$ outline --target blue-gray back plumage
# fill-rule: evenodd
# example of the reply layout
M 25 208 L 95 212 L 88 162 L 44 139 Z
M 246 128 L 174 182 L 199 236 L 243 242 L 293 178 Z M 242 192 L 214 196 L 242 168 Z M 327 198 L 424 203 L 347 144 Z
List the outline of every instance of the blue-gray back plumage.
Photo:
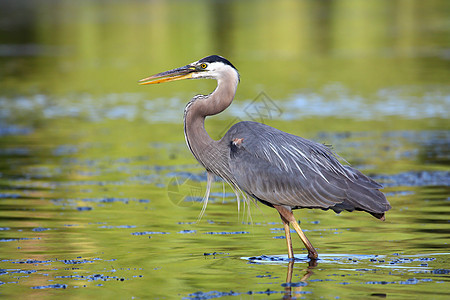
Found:
M 334 153 L 327 146 L 290 134 L 260 123 L 246 121 L 234 124 L 219 142 L 223 146 L 227 145 L 229 150 L 228 160 L 229 170 L 233 183 L 250 196 L 269 206 L 282 205 L 292 209 L 303 208 L 312 208 L 331 209 L 337 212 L 359 210 L 365 211 L 380 219 L 384 219 L 384 212 L 391 208 L 383 193 L 379 191 L 382 186 L 357 170 L 348 166 L 341 164 Z

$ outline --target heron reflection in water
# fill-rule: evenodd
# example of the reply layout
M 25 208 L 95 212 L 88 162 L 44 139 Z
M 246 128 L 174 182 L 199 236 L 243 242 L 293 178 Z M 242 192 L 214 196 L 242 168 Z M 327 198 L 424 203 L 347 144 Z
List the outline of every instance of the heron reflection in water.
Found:
M 217 55 L 212 55 L 182 67 L 153 75 L 140 81 L 144 85 L 187 79 L 216 79 L 217 87 L 211 94 L 194 96 L 184 108 L 184 131 L 187 144 L 194 157 L 207 170 L 207 187 L 202 214 L 206 207 L 214 175 L 219 176 L 231 186 L 239 197 L 240 192 L 246 201 L 251 198 L 276 209 L 279 213 L 284 226 L 289 258 L 294 259 L 290 230 L 290 225 L 294 228 L 307 249 L 309 258 L 314 260 L 318 258 L 318 254 L 299 226 L 293 214 L 293 209 L 308 208 L 331 209 L 337 213 L 344 210 L 351 211 L 357 210 L 367 212 L 379 219 L 384 220 L 385 214 L 391 207 L 383 193 L 379 191 L 382 186 L 352 167 L 340 163 L 334 153 L 326 146 L 279 130 L 261 123 L 246 121 L 233 125 L 220 140 L 213 140 L 208 134 L 204 127 L 205 117 L 221 113 L 232 103 L 239 81 L 239 72 L 227 59 Z

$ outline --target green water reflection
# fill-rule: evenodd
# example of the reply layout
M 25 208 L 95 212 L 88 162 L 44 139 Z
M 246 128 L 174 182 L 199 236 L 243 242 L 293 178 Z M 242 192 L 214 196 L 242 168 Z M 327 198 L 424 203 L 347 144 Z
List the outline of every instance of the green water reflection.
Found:
M 178 298 L 207 299 L 215 297 L 234 298 L 280 299 L 285 295 L 311 299 L 387 297 L 399 299 L 423 298 L 444 299 L 449 297 L 449 153 L 449 41 L 448 1 L 117 1 L 5 1 L 0 4 L 0 295 L 13 298 Z M 237 210 L 235 195 L 219 181 L 214 185 L 212 199 L 201 222 L 196 223 L 205 186 L 204 173 L 185 146 L 181 120 L 185 103 L 196 93 L 208 93 L 216 86 L 214 81 L 189 81 L 151 87 L 137 86 L 137 80 L 157 72 L 180 66 L 213 53 L 224 55 L 238 67 L 242 78 L 233 106 L 221 115 L 207 120 L 207 129 L 215 139 L 235 121 L 254 119 L 295 134 L 333 145 L 338 154 L 382 183 L 393 207 L 383 223 L 366 214 L 302 210 L 295 213 L 322 257 L 317 266 L 310 268 L 305 260 L 293 264 L 291 284 L 285 284 L 291 267 L 285 262 L 251 261 L 242 258 L 285 255 L 282 225 L 276 212 L 266 207 Z M 294 239 L 296 257 L 306 258 L 302 243 Z

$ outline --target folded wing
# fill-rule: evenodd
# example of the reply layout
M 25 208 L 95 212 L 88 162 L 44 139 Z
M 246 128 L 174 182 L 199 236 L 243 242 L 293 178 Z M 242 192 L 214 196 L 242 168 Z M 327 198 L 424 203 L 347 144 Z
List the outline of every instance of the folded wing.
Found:
M 391 208 L 383 193 L 379 191 L 381 185 L 355 169 L 341 164 L 334 153 L 327 146 L 293 135 L 284 132 L 263 124 L 254 122 L 240 122 L 232 127 L 227 133 L 222 140 L 229 143 L 230 149 L 229 164 L 232 175 L 239 187 L 251 196 L 268 205 L 284 205 L 293 208 L 311 208 L 332 209 L 337 212 L 359 210 L 365 211 L 380 219 L 384 219 L 384 212 Z

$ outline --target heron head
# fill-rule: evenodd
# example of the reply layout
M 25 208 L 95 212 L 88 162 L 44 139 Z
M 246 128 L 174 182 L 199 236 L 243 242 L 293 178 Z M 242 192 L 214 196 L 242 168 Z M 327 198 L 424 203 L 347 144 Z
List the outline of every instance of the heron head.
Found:
M 159 73 L 143 79 L 138 82 L 142 85 L 151 84 L 187 79 L 215 79 L 217 80 L 227 75 L 231 75 L 236 76 L 239 81 L 239 74 L 236 68 L 226 59 L 217 55 L 212 55 L 207 57 L 206 57 L 185 66 Z

